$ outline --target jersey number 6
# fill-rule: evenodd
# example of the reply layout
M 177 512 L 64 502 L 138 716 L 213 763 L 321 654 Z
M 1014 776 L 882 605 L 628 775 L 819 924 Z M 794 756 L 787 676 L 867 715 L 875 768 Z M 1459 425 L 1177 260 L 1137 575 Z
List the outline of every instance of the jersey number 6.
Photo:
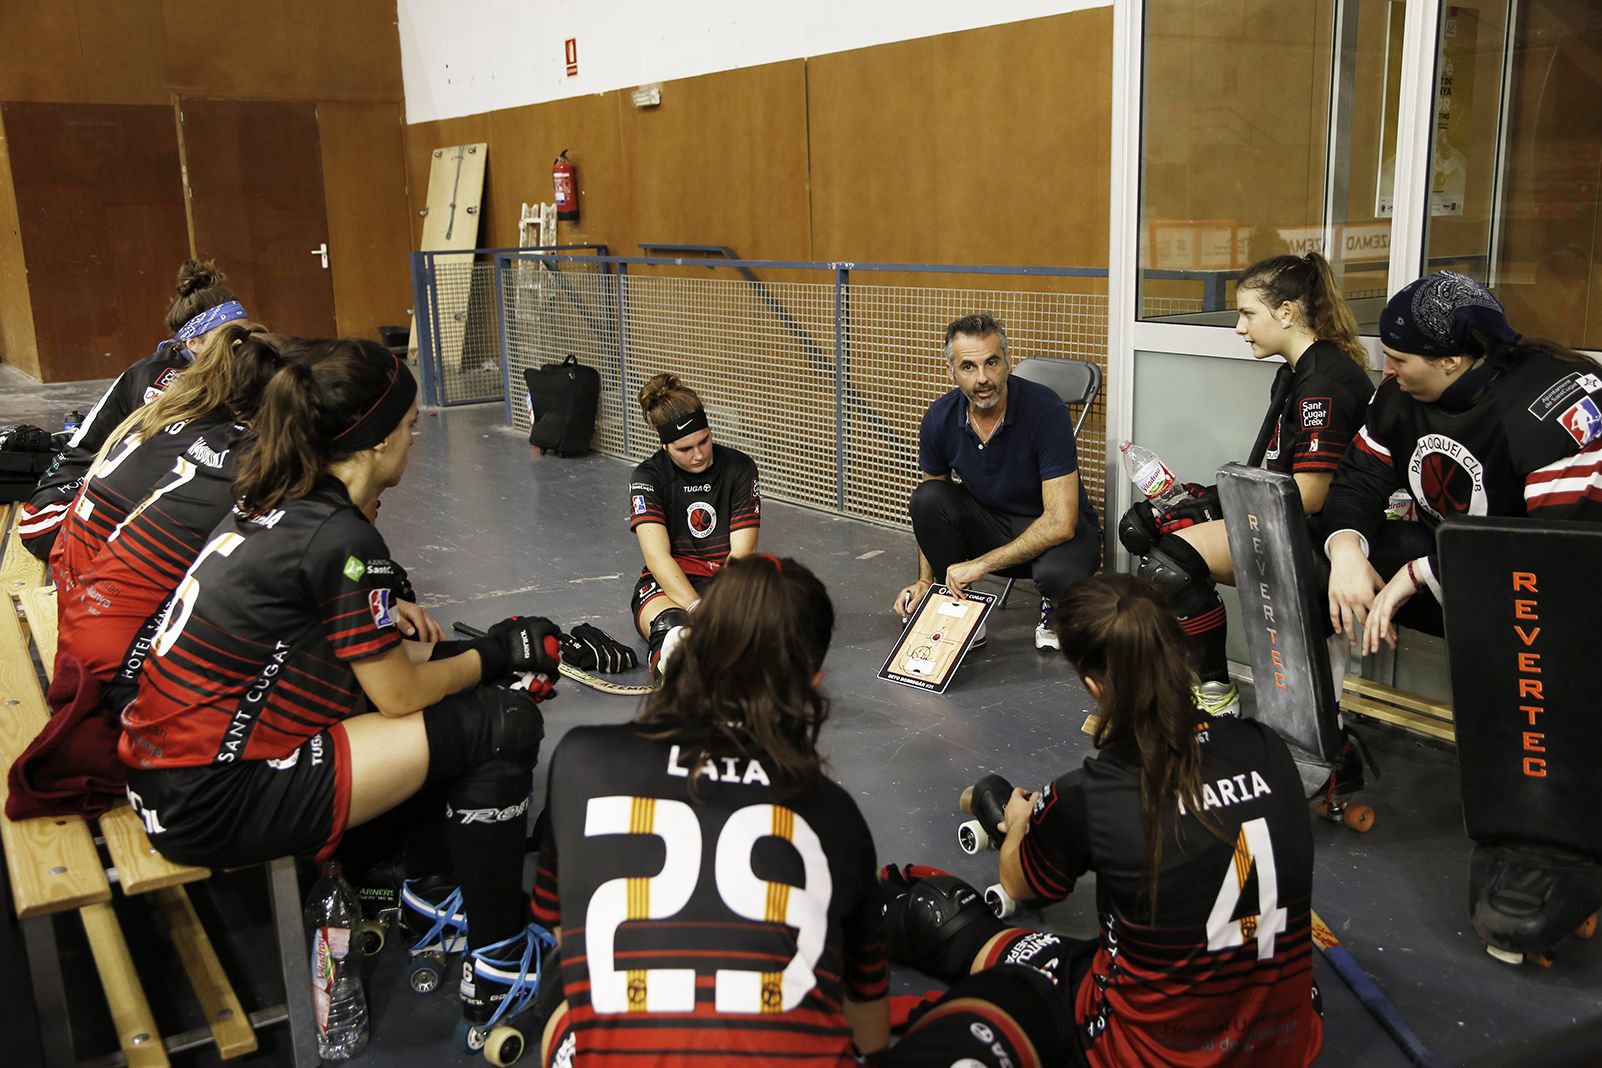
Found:
M 797 951 L 780 972 L 721 968 L 715 976 L 716 1010 L 721 1013 L 775 1013 L 794 1009 L 816 984 L 814 969 L 825 945 L 832 880 L 820 840 L 805 819 L 784 806 L 757 804 L 734 811 L 724 825 L 716 842 L 715 877 L 719 896 L 734 913 L 755 922 L 783 924 L 797 929 Z M 586 943 L 593 1010 L 598 1013 L 694 1011 L 696 974 L 693 969 L 616 969 L 614 947 L 617 928 L 625 921 L 667 919 L 687 906 L 695 890 L 703 852 L 702 831 L 695 810 L 682 801 L 619 796 L 591 798 L 586 811 L 585 836 L 652 835 L 662 838 L 666 849 L 662 870 L 654 876 L 618 878 L 601 884 L 591 897 L 586 914 Z M 750 857 L 758 840 L 772 835 L 791 843 L 804 863 L 805 887 L 761 880 L 752 870 Z
M 229 556 L 244 539 L 239 533 L 225 532 L 212 540 L 197 557 L 177 588 L 152 642 L 152 651 L 155 656 L 164 656 L 182 632 L 189 619 L 200 591 L 200 585 L 197 574 L 203 563 L 212 555 Z

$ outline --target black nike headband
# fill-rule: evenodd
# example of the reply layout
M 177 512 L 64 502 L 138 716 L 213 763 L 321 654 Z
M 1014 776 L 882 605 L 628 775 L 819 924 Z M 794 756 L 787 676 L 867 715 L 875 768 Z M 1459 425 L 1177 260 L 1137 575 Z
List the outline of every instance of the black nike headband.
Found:
M 657 427 L 662 444 L 669 444 L 687 435 L 708 427 L 708 421 L 704 408 L 698 407 L 682 419 L 667 421 Z

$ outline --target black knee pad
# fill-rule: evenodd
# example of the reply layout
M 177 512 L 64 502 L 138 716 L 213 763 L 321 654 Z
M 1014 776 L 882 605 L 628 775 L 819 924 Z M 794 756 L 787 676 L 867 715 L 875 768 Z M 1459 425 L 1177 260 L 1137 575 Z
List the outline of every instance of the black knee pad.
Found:
M 1210 607 L 1218 595 L 1210 577 L 1210 569 L 1206 561 L 1196 549 L 1183 539 L 1175 536 L 1163 536 L 1141 561 L 1138 574 L 1152 583 L 1176 614 L 1182 618 Z
M 650 625 L 647 637 L 649 650 L 653 652 L 659 650 L 669 631 L 676 627 L 689 625 L 691 621 L 690 614 L 682 608 L 674 607 L 664 610 L 655 617 Z
M 951 979 L 967 974 L 980 947 L 1007 926 L 997 919 L 976 889 L 954 875 L 935 875 L 920 879 L 885 903 L 885 919 L 890 958 L 938 978 Z
M 481 685 L 451 696 L 424 711 L 424 725 L 430 748 L 429 781 L 453 780 L 472 767 L 491 762 L 505 762 L 529 771 L 537 762 L 544 733 L 543 718 L 536 703 L 523 692 Z

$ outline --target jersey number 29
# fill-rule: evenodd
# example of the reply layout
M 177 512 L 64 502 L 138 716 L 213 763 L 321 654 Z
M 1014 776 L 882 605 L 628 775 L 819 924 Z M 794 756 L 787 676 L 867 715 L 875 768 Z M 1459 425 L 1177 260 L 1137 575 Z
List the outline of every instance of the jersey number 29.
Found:
M 820 839 L 803 817 L 782 805 L 756 804 L 733 811 L 720 832 L 715 847 L 715 882 L 722 901 L 737 915 L 756 922 L 784 924 L 797 930 L 796 952 L 780 972 L 721 968 L 715 975 L 716 1010 L 725 1013 L 774 1013 L 795 1008 L 816 984 L 814 969 L 825 945 L 833 883 Z M 598 1013 L 694 1011 L 696 972 L 692 969 L 617 969 L 614 951 L 616 930 L 624 921 L 668 919 L 683 909 L 694 895 L 703 853 L 702 829 L 694 808 L 682 801 L 621 796 L 591 798 L 586 810 L 585 837 L 609 835 L 653 835 L 661 838 L 666 848 L 662 870 L 654 876 L 618 878 L 601 884 L 591 896 L 586 913 L 586 943 L 593 1010 Z M 790 842 L 803 861 L 805 886 L 770 882 L 755 875 L 750 861 L 757 841 L 770 835 Z

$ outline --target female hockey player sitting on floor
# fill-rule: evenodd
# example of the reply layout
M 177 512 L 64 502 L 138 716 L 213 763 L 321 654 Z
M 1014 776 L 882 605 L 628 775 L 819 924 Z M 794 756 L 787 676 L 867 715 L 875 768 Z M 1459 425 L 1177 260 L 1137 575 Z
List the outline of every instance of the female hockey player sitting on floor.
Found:
M 1000 864 L 1000 885 L 1018 901 L 1061 901 L 1081 876 L 1094 872 L 1101 937 L 1088 944 L 1001 924 L 966 882 L 926 868 L 886 869 L 887 880 L 898 895 L 886 911 L 891 957 L 947 980 L 1001 963 L 1032 965 L 1053 975 L 1078 1027 L 1078 1062 L 1097 1066 L 1256 1065 L 1304 1068 L 1318 1053 L 1323 1038 L 1313 984 L 1309 919 L 1313 841 L 1298 774 L 1285 745 L 1267 728 L 1247 719 L 1203 717 L 1193 704 L 1184 640 L 1172 613 L 1145 581 L 1125 574 L 1088 579 L 1063 599 L 1057 618 L 1062 650 L 1101 709 L 1096 755 L 1034 795 L 1015 789 L 1007 804 Z
M 573 727 L 553 754 L 534 893 L 535 919 L 561 931 L 561 986 L 546 984 L 553 1007 L 545 1047 L 567 1063 L 595 1066 L 633 1064 L 648 1049 L 657 1065 L 851 1065 L 853 1044 L 867 1051 L 883 1046 L 888 1028 L 883 931 L 871 833 L 850 794 L 823 775 L 817 743 L 829 706 L 818 688 L 834 622 L 832 603 L 817 577 L 796 561 L 761 554 L 732 560 L 705 589 L 704 600 L 661 685 L 632 724 Z
M 677 639 L 676 629 L 687 624 L 700 599 L 700 590 L 727 560 L 753 553 L 757 547 L 760 522 L 759 474 L 753 459 L 738 450 L 714 443 L 702 400 L 674 374 L 658 374 L 645 383 L 638 398 L 643 413 L 660 436 L 662 448 L 636 467 L 629 487 L 629 523 L 639 542 L 645 565 L 632 593 L 631 610 L 639 633 L 649 641 L 649 663 L 654 671 Z
M 291 342 L 256 414 L 254 443 L 233 486 L 240 504 L 217 528 L 184 577 L 154 635 L 135 699 L 123 710 L 120 755 L 128 767 L 128 794 L 159 852 L 179 862 L 214 867 L 242 866 L 293 853 L 328 858 L 349 828 L 375 820 L 444 847 L 459 879 L 473 953 L 509 938 L 527 938 L 526 898 L 520 887 L 527 801 L 544 726 L 535 701 L 549 694 L 557 669 L 558 630 L 539 617 L 505 620 L 471 643 L 404 643 L 397 629 L 388 548 L 361 510 L 403 477 L 417 417 L 416 386 L 404 363 L 371 341 Z M 504 992 L 486 981 L 464 985 L 464 1016 L 473 1025 L 487 1022 Z M 520 672 L 538 673 L 527 694 L 494 686 Z M 423 872 L 440 870 L 446 861 L 419 853 L 407 855 Z

